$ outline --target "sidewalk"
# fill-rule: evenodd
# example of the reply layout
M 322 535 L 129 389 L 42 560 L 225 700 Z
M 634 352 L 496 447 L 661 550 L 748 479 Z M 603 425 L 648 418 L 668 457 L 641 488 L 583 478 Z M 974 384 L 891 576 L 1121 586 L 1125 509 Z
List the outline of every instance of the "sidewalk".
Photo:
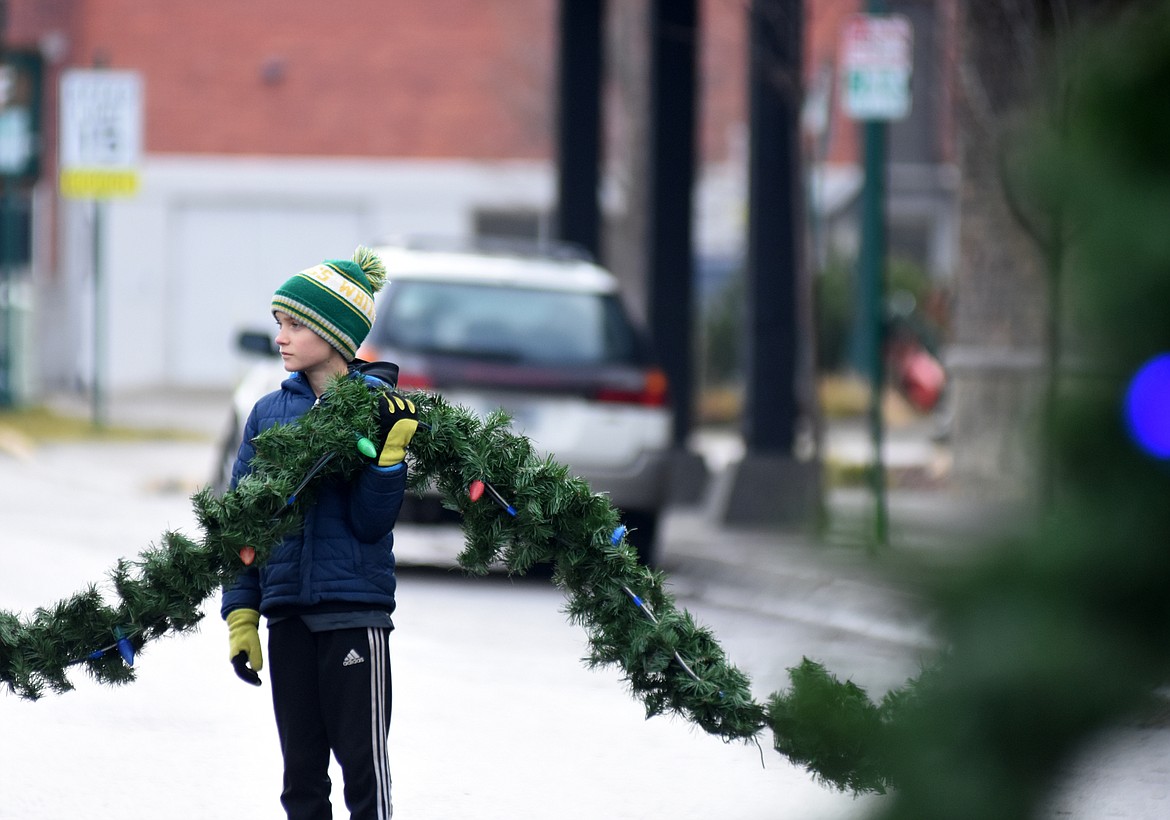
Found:
M 229 415 L 231 396 L 231 390 L 164 389 L 138 390 L 115 393 L 106 397 L 103 403 L 104 421 L 107 426 L 135 429 L 180 432 L 215 439 L 225 430 Z M 90 397 L 80 393 L 56 393 L 47 397 L 43 403 L 56 412 L 81 419 L 95 420 L 95 409 Z

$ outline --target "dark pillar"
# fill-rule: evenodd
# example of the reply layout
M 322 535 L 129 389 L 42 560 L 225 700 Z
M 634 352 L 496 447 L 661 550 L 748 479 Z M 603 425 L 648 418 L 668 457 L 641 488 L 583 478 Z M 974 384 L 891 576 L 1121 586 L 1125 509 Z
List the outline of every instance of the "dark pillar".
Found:
M 674 446 L 681 451 L 690 432 L 693 401 L 692 317 L 694 264 L 692 242 L 692 195 L 695 173 L 697 11 L 695 0 L 652 0 L 650 24 L 650 117 L 648 255 L 648 318 L 658 357 L 669 378 L 674 405 Z
M 747 400 L 744 434 L 749 450 L 789 455 L 793 451 L 798 410 L 795 394 L 796 363 L 796 317 L 798 198 L 798 133 L 800 97 L 799 0 L 754 0 L 751 7 L 749 89 L 750 132 L 747 260 L 748 325 Z
M 600 97 L 601 93 L 603 0 L 560 0 L 559 28 L 557 168 L 558 193 L 555 232 L 558 239 L 577 244 L 600 260 L 600 210 L 598 198 L 600 155 Z
M 749 13 L 749 106 L 750 124 L 749 203 L 747 249 L 747 377 L 744 416 L 745 459 L 735 468 L 724 516 L 731 522 L 792 524 L 813 523 L 819 498 L 819 471 L 813 462 L 799 462 L 794 451 L 801 410 L 800 379 L 812 379 L 805 362 L 810 344 L 807 295 L 800 246 L 803 226 L 799 152 L 799 119 L 802 93 L 801 52 L 803 21 L 801 0 L 752 0 Z

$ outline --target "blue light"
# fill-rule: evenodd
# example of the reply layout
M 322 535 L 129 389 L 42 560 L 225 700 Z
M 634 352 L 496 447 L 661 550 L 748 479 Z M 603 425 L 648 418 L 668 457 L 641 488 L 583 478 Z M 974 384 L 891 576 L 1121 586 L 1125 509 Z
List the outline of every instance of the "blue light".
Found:
M 134 664 L 135 654 L 134 649 L 128 638 L 128 633 L 124 632 L 121 627 L 115 627 L 114 634 L 117 641 L 116 646 L 123 660 L 127 665 L 132 667 Z
M 1140 448 L 1153 457 L 1161 459 L 1170 459 L 1170 354 L 1159 354 L 1144 364 L 1133 377 L 1126 392 L 1124 409 L 1125 419 L 1131 436 Z

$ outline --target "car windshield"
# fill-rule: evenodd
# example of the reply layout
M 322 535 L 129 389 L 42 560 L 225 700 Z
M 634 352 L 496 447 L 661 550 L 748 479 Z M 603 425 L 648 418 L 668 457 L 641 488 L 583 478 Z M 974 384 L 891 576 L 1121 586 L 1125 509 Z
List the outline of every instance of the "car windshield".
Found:
M 449 282 L 406 281 L 395 282 L 378 308 L 378 318 L 372 334 L 375 344 L 413 351 L 441 353 L 506 361 L 557 364 L 596 364 L 639 361 L 638 340 L 615 295 Z

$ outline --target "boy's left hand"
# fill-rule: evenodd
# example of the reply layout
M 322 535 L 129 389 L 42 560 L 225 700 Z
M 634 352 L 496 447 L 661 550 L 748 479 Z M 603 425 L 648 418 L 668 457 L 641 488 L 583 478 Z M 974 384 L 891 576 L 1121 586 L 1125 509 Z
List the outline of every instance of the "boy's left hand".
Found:
M 403 397 L 395 391 L 387 391 L 380 394 L 378 402 L 380 450 L 376 463 L 382 467 L 393 466 L 403 461 L 406 448 L 418 427 L 418 416 L 417 409 L 412 401 Z

